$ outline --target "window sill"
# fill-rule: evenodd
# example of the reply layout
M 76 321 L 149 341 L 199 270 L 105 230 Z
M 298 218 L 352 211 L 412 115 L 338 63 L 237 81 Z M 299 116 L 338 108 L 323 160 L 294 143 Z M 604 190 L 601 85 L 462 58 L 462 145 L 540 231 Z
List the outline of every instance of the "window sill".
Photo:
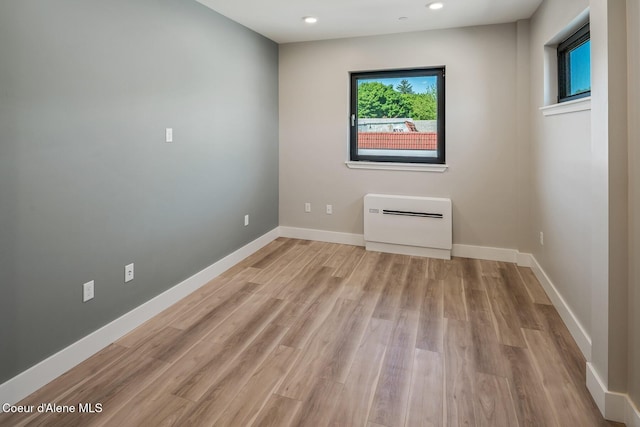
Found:
M 368 162 L 360 161 L 345 161 L 346 166 L 352 169 L 388 170 L 401 171 L 439 172 L 442 173 L 448 169 L 448 165 L 436 164 L 403 163 Z
M 544 116 L 549 116 L 569 113 L 588 110 L 591 110 L 591 96 L 575 100 L 551 105 L 542 107 L 539 108 Z

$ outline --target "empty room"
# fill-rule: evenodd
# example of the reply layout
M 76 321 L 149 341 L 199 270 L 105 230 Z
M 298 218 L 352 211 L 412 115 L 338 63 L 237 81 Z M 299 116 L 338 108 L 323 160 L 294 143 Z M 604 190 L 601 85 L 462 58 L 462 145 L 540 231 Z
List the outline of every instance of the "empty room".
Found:
M 239 0 L 3 0 L 0 9 L 0 426 L 506 426 L 640 426 L 640 0 L 424 0 L 319 2 Z

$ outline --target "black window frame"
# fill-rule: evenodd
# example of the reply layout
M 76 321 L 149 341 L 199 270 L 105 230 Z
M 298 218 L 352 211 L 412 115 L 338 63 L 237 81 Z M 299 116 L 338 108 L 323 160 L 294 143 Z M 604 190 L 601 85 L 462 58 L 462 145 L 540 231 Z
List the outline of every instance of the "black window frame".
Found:
M 370 71 L 350 72 L 350 81 L 350 161 L 357 161 L 399 163 L 445 164 L 445 66 L 435 66 L 432 67 Z M 437 81 L 436 85 L 437 95 L 437 155 L 433 157 L 401 156 L 377 155 L 366 155 L 358 154 L 358 113 L 357 109 L 358 93 L 358 80 L 363 79 L 388 78 L 417 77 L 420 76 L 437 76 Z
M 571 73 L 569 61 L 570 53 L 590 40 L 590 25 L 587 23 L 579 29 L 564 41 L 558 44 L 557 51 L 558 75 L 558 103 L 574 100 L 590 96 L 591 94 L 591 88 L 587 91 L 572 95 L 567 95 L 570 91 L 570 83 Z

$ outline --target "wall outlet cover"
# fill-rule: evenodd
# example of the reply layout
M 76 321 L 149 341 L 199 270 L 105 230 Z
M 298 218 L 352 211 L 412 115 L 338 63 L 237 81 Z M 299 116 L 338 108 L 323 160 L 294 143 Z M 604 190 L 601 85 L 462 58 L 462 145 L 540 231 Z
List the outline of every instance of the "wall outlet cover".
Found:
M 83 302 L 86 302 L 94 298 L 94 282 L 93 280 L 84 284 L 83 285 Z
M 134 279 L 134 263 L 131 263 L 125 266 L 125 275 L 124 279 L 125 283 L 129 282 Z

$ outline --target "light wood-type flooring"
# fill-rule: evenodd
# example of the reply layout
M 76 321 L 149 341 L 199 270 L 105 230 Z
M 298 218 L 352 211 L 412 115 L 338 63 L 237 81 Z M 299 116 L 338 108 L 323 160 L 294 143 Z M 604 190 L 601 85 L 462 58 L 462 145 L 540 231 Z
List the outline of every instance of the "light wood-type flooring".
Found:
M 530 269 L 507 263 L 456 258 L 448 261 L 364 251 L 361 247 L 279 238 L 219 277 L 25 399 L 22 404 L 56 403 L 60 405 L 102 404 L 102 413 L 0 415 L 0 425 L 88 426 L 92 425 L 123 426 L 387 426 L 613 426 L 602 419 L 585 386 L 585 360 Z

